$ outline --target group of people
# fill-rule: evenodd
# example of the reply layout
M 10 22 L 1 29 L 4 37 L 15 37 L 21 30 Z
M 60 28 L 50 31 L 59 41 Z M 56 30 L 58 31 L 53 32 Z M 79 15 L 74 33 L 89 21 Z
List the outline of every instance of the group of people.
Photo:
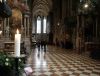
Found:
M 37 44 L 38 50 L 39 52 L 41 48 L 46 54 L 46 48 L 47 42 L 45 41 L 38 41 Z

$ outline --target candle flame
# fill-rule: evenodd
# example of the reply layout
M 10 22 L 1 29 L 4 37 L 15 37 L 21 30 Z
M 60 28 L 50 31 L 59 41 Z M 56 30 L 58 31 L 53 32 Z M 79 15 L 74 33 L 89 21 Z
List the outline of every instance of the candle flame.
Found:
M 17 34 L 19 34 L 19 30 L 17 28 Z

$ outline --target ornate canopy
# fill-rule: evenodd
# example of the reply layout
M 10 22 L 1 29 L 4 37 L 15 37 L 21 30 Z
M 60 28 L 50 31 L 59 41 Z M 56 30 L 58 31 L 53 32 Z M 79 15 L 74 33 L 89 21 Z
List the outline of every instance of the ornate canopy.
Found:
M 42 16 L 40 15 L 47 16 L 49 11 L 51 10 L 52 6 L 52 0 L 34 0 L 33 3 L 33 17 L 35 14 L 35 16 L 39 15 Z

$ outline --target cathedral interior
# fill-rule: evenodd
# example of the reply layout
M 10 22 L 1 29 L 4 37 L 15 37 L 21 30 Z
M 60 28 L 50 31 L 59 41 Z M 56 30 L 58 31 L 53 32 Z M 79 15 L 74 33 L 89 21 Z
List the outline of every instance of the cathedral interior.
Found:
M 0 0 L 0 76 L 100 76 L 100 25 L 100 0 Z

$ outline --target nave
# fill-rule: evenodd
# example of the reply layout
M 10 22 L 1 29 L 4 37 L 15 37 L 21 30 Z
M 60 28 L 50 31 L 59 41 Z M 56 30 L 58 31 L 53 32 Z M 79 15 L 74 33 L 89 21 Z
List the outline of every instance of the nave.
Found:
M 53 46 L 47 46 L 46 53 L 43 51 L 45 49 L 41 48 L 40 47 L 40 51 L 37 47 L 31 51 L 30 55 L 27 60 L 27 64 L 30 64 L 33 70 L 32 74 L 29 76 L 100 76 L 100 61 L 95 60 L 91 59 L 88 55 L 84 54 L 78 54 L 73 51 L 75 50 L 70 50 L 59 48 L 61 47 Z

